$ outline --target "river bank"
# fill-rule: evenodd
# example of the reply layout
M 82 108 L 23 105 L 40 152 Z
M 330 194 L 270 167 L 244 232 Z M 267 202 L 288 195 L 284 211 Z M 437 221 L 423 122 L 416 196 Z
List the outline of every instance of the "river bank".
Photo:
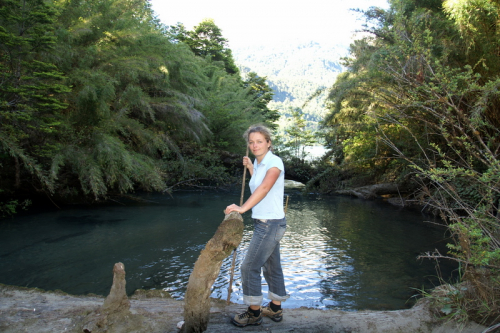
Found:
M 105 297 L 95 295 L 77 296 L 64 293 L 10 286 L 0 284 L 0 331 L 6 333 L 29 332 L 84 332 L 88 333 L 107 332 L 146 332 L 150 333 L 161 332 L 178 332 L 177 324 L 183 320 L 183 302 L 169 298 L 167 293 L 137 291 L 130 299 L 130 312 L 125 316 L 114 318 L 101 312 Z M 398 332 L 443 333 L 459 332 L 460 328 L 454 323 L 447 323 L 436 318 L 430 311 L 428 302 L 422 301 L 410 309 L 393 311 L 365 311 L 349 312 L 333 310 L 323 310 L 307 308 L 286 309 L 283 322 L 277 323 L 265 318 L 262 325 L 239 329 L 229 323 L 230 316 L 245 309 L 245 305 L 232 303 L 227 306 L 225 301 L 213 300 L 207 332 L 218 333 L 241 332 L 305 332 L 310 333 L 319 332 L 361 332 L 366 333 L 375 332 L 394 333 Z M 469 323 L 460 332 L 465 333 L 480 333 L 486 328 L 475 323 Z

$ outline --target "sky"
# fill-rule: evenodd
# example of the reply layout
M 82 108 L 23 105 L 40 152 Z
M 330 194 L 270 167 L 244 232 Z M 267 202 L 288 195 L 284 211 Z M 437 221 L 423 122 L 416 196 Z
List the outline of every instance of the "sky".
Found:
M 363 22 L 357 19 L 359 16 L 349 11 L 350 8 L 368 9 L 371 5 L 385 8 L 389 7 L 387 0 L 249 0 L 245 1 L 233 0 L 151 0 L 152 7 L 162 22 L 167 25 L 175 25 L 179 22 L 184 24 L 187 30 L 191 30 L 203 20 L 207 18 L 213 19 L 215 24 L 222 30 L 223 37 L 228 39 L 230 48 L 287 43 L 293 41 L 314 41 L 331 45 L 348 43 L 352 37 L 355 30 L 360 28 Z

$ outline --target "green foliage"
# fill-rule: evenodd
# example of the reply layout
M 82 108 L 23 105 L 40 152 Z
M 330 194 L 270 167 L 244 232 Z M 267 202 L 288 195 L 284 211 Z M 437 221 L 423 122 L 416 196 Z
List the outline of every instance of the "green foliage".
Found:
M 15 215 L 18 211 L 19 208 L 26 210 L 31 203 L 31 201 L 30 200 L 26 200 L 22 202 L 19 202 L 19 200 L 12 200 L 10 201 L 4 202 L 0 202 L 0 218 L 10 217 L 11 216 Z M 0 189 L 0 193 L 2 192 Z
M 176 186 L 193 186 L 202 188 L 209 187 L 221 187 L 227 184 L 235 181 L 231 174 L 231 170 L 234 166 L 234 160 L 237 160 L 237 165 L 241 166 L 241 153 L 235 157 L 221 154 L 221 151 L 210 144 L 206 144 L 202 146 L 192 143 L 185 143 L 182 148 L 183 154 L 182 159 L 175 159 L 174 156 L 165 156 L 163 163 L 163 168 L 167 174 L 172 175 L 170 190 Z
M 255 106 L 257 109 L 259 114 L 263 116 L 264 120 L 268 125 L 269 128 L 274 130 L 278 127 L 276 123 L 279 119 L 280 115 L 278 111 L 269 109 L 268 104 L 272 101 L 274 93 L 273 91 L 266 82 L 267 77 L 260 77 L 254 72 L 250 72 L 246 74 L 246 78 L 243 82 L 243 86 L 249 89 L 249 94 L 254 97 L 255 102 Z
M 3 188 L 15 187 L 20 188 L 22 179 L 30 179 L 34 187 L 50 192 L 54 191 L 54 185 L 48 178 L 45 169 L 50 162 L 50 157 L 58 150 L 57 137 L 61 130 L 62 110 L 67 107 L 65 99 L 70 89 L 65 81 L 65 77 L 51 58 L 46 55 L 55 49 L 56 40 L 54 23 L 57 12 L 53 6 L 43 1 L 32 0 L 21 4 L 16 1 L 2 1 L 0 8 L 0 124 L 0 159 Z M 5 169 L 11 169 L 9 177 Z
M 244 151 L 243 132 L 250 124 L 275 120 L 273 111 L 266 107 L 272 93 L 268 86 L 255 75 L 245 82 L 240 79 L 225 40 L 213 21 L 202 22 L 192 35 L 197 38 L 196 55 L 186 43 L 179 43 L 155 17 L 148 2 L 144 0 L 64 1 L 49 3 L 37 0 L 29 0 L 24 2 L 2 1 L 0 8 L 0 98 L 0 172 L 3 188 L 16 197 L 32 196 L 34 191 L 47 194 L 54 200 L 103 200 L 110 194 L 141 190 L 164 191 L 169 185 L 183 178 L 185 173 L 204 159 L 212 161 L 209 154 L 203 154 L 194 163 L 189 163 L 190 145 L 202 146 L 212 143 L 217 156 L 222 156 L 224 150 Z M 216 167 L 191 172 L 223 181 L 227 169 Z M 173 168 L 177 163 L 187 169 Z M 188 34 L 180 30 L 179 35 Z
M 203 68 L 206 79 L 204 86 L 205 90 L 201 92 L 199 108 L 207 120 L 208 127 L 213 136 L 211 141 L 217 148 L 234 152 L 243 152 L 244 141 L 240 140 L 241 134 L 253 123 L 266 123 L 269 127 L 274 128 L 274 123 L 279 117 L 278 111 L 267 108 L 273 96 L 272 89 L 265 83 L 265 78 L 261 78 L 255 73 L 249 73 L 244 81 L 237 75 L 227 75 L 231 74 L 239 74 L 230 50 L 227 46 L 227 40 L 222 36 L 222 32 L 210 18 L 203 21 L 191 31 L 187 31 L 182 23 L 170 27 L 168 34 L 172 41 L 185 43 L 196 56 L 208 60 L 208 66 Z
M 296 108 L 288 111 L 292 114 L 290 121 L 284 129 L 284 136 L 276 135 L 273 141 L 273 146 L 275 151 L 284 161 L 287 178 L 305 183 L 309 180 L 316 171 L 311 161 L 306 160 L 308 154 L 306 149 L 317 143 L 316 137 L 311 130 L 307 128 L 307 123 L 300 108 Z
M 431 301 L 431 305 L 444 319 L 458 323 L 460 328 L 462 328 L 467 324 L 468 318 L 468 312 L 473 304 L 472 299 L 465 296 L 469 292 L 466 284 L 457 283 L 455 284 L 448 284 L 443 280 L 443 284 L 430 293 L 424 290 L 419 290 L 422 295 Z
M 498 5 L 490 1 L 449 1 L 444 3 L 444 11 L 440 1 L 426 1 L 392 0 L 390 10 L 371 9 L 367 14 L 368 19 L 376 22 L 367 31 L 374 35 L 351 44 L 351 57 L 345 59 L 346 73 L 340 76 L 330 93 L 330 112 L 325 119 L 326 140 L 333 149 L 341 146 L 343 159 L 336 170 L 353 170 L 372 175 L 372 181 L 390 180 L 411 182 L 420 185 L 415 196 L 428 208 L 440 214 L 447 223 L 454 240 L 449 246 L 449 254 L 427 254 L 433 258 L 450 257 L 462 264 L 465 289 L 453 288 L 441 310 L 448 316 L 462 320 L 472 319 L 487 324 L 494 324 L 500 318 L 498 269 L 500 269 L 500 205 L 500 173 L 498 155 L 500 148 L 499 94 L 498 55 L 491 50 L 498 50 L 498 37 L 496 25 L 500 11 Z
M 305 149 L 317 143 L 316 137 L 311 130 L 307 129 L 307 123 L 300 108 L 296 108 L 290 111 L 292 116 L 288 125 L 285 129 L 285 136 L 286 140 L 282 140 L 282 144 L 278 148 L 282 154 L 289 155 L 300 161 L 304 161 L 307 156 Z
M 454 22 L 465 42 L 467 61 L 471 64 L 476 65 L 475 70 L 484 77 L 487 77 L 494 73 L 498 73 L 500 69 L 500 65 L 498 61 L 498 43 L 500 36 L 500 29 L 498 26 L 500 9 L 500 5 L 497 1 L 485 0 L 460 0 L 452 1 L 448 0 L 443 2 L 444 11 L 450 18 Z
M 208 121 L 208 127 L 213 134 L 212 141 L 219 149 L 227 150 L 233 152 L 243 152 L 245 149 L 245 142 L 241 134 L 253 123 L 257 123 L 265 121 L 257 105 L 258 99 L 253 99 L 255 98 L 249 88 L 242 88 L 239 77 L 233 76 L 228 76 L 223 69 L 213 66 L 207 68 L 207 76 L 209 80 L 206 84 L 206 90 L 203 97 L 203 104 L 200 109 Z
M 225 69 L 229 74 L 239 74 L 239 68 L 235 65 L 231 50 L 227 46 L 228 40 L 222 36 L 222 30 L 215 24 L 213 19 L 205 19 L 198 25 L 194 27 L 193 31 L 187 31 L 182 23 L 170 27 L 169 34 L 172 40 L 182 42 L 189 46 L 195 55 L 200 57 L 207 58 L 215 62 L 222 62 Z

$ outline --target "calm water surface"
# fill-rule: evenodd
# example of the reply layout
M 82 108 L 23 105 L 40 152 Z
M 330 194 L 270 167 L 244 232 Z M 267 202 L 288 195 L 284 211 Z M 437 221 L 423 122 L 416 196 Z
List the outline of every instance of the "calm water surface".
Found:
M 165 195 L 148 195 L 143 197 L 151 202 L 96 207 L 46 211 L 17 217 L 0 225 L 0 283 L 53 290 L 59 289 L 72 294 L 108 294 L 112 283 L 112 269 L 115 262 L 124 262 L 126 271 L 127 292 L 131 294 L 137 289 L 164 289 L 179 299 L 183 298 L 190 273 L 199 254 L 224 218 L 223 210 L 228 204 L 239 201 L 239 194 L 208 192 L 176 192 L 172 197 Z M 303 196 L 291 191 L 287 216 L 288 228 L 281 245 L 286 286 L 291 298 L 283 305 L 289 309 L 303 306 L 349 310 L 370 309 L 377 310 L 407 308 L 413 303 L 407 301 L 416 293 L 415 288 L 429 287 L 438 284 L 434 262 L 429 260 L 417 261 L 418 254 L 438 248 L 445 253 L 445 229 L 427 222 L 430 217 L 393 207 L 387 204 L 342 197 Z M 231 255 L 223 263 L 220 274 L 213 287 L 212 297 L 226 299 L 231 261 Z M 251 214 L 246 212 L 244 238 L 237 252 L 237 268 L 243 259 L 252 233 Z M 239 269 L 236 269 L 231 300 L 242 304 Z M 453 267 L 446 263 L 441 269 L 445 279 L 449 277 Z M 263 279 L 263 288 L 265 296 L 267 288 Z

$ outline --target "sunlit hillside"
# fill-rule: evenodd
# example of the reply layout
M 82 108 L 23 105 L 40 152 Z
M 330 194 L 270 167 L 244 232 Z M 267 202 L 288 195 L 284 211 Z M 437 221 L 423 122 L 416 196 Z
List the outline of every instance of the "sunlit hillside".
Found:
M 324 101 L 329 87 L 333 84 L 338 73 L 343 70 L 339 60 L 347 54 L 347 46 L 325 46 L 315 42 L 301 43 L 295 44 L 277 44 L 273 46 L 249 47 L 233 49 L 233 56 L 243 75 L 250 71 L 256 72 L 259 76 L 266 76 L 268 83 L 275 93 L 274 99 L 270 104 L 271 108 L 278 109 L 283 116 L 289 115 L 289 108 L 302 107 L 309 97 L 319 89 L 327 89 L 319 97 L 311 100 L 303 109 L 305 118 L 308 122 L 317 123 L 325 113 Z

